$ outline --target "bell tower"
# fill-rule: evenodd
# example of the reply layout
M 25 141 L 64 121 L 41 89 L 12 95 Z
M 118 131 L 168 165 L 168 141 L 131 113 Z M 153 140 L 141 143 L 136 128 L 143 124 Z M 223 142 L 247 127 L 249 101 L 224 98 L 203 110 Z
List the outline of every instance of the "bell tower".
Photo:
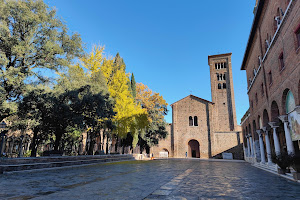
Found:
M 214 123 L 215 131 L 234 131 L 237 126 L 236 113 L 235 106 L 233 85 L 232 72 L 231 57 L 232 53 L 223 54 L 215 55 L 208 56 L 208 63 L 210 67 L 211 91 L 212 97 L 212 101 L 214 104 L 214 111 L 215 121 Z

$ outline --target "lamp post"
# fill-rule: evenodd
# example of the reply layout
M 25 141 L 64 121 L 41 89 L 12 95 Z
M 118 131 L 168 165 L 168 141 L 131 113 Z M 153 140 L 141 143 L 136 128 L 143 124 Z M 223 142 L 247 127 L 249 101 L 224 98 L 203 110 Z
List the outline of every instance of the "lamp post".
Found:
M 0 126 L 1 134 L 0 132 L 1 140 L 0 153 L 0 157 L 4 156 L 3 155 L 3 150 L 4 144 L 5 134 L 4 130 L 5 130 L 7 125 L 6 124 L 3 120 L 0 124 Z

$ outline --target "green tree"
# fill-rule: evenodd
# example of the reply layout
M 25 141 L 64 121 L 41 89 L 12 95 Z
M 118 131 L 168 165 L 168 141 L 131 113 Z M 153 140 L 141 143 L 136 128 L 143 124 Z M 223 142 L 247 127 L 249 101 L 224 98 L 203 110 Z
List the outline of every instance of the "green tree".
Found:
M 50 89 L 42 85 L 38 85 L 38 86 L 25 94 L 18 106 L 17 115 L 15 116 L 19 119 L 13 120 L 13 129 L 15 128 L 21 130 L 33 131 L 33 136 L 31 146 L 31 156 L 34 157 L 36 156 L 37 150 L 38 145 L 44 140 L 48 140 L 50 133 L 49 135 L 48 123 L 47 121 L 49 117 L 49 113 L 51 113 L 53 109 L 53 96 Z
M 131 81 L 131 89 L 133 98 L 136 99 L 136 83 L 135 78 L 133 73 L 132 72 Z
M 147 127 L 139 136 L 139 143 L 141 147 L 142 148 L 149 147 L 158 144 L 159 140 L 166 137 L 167 136 L 166 125 L 167 125 L 164 119 L 164 117 L 167 113 L 168 112 L 167 107 L 168 104 L 166 102 L 163 98 L 159 93 L 154 92 L 145 85 L 141 83 L 137 83 L 137 93 L 136 100 L 142 107 L 143 108 L 147 110 L 148 115 L 148 119 L 150 123 Z
M 112 98 L 110 98 L 107 85 L 106 80 L 100 68 L 104 61 L 103 52 L 104 48 L 95 46 L 92 52 L 80 58 L 80 63 L 75 65 L 69 66 L 67 73 L 61 73 L 56 86 L 55 89 L 61 93 L 79 89 L 85 87 L 89 87 L 89 90 L 86 90 L 85 93 L 80 93 L 83 99 L 79 107 L 83 107 L 84 123 L 85 125 L 84 130 L 87 130 L 91 142 L 87 150 L 89 154 L 93 154 L 93 147 L 96 141 L 96 139 L 102 132 L 103 136 L 109 137 L 109 130 L 113 129 L 112 123 L 112 119 L 115 114 L 113 111 L 114 102 Z M 96 103 L 101 107 L 102 112 L 97 111 L 94 105 Z
M 68 30 L 66 26 L 56 15 L 56 11 L 50 8 L 41 0 L 0 0 L 0 95 L 0 121 L 9 116 L 16 111 L 16 106 L 13 102 L 17 102 L 28 89 L 28 83 L 37 82 L 45 82 L 49 79 L 41 72 L 45 69 L 57 71 L 64 67 L 69 65 L 74 57 L 81 55 L 82 49 L 80 36 L 78 34 L 68 35 Z
M 123 60 L 119 57 L 119 53 L 113 60 L 106 60 L 101 67 L 101 71 L 102 71 L 107 81 L 108 89 L 112 98 L 115 100 L 114 110 L 116 114 L 113 119 L 113 121 L 116 127 L 114 130 L 115 135 L 119 138 L 123 139 L 127 137 L 128 133 L 132 134 L 133 140 L 133 146 L 135 146 L 138 140 L 138 135 L 139 131 L 145 128 L 148 124 L 147 111 L 138 104 L 136 104 L 132 96 L 131 90 L 129 89 L 130 81 L 129 76 L 125 70 L 125 64 L 117 65 L 115 64 L 121 62 L 115 60 Z

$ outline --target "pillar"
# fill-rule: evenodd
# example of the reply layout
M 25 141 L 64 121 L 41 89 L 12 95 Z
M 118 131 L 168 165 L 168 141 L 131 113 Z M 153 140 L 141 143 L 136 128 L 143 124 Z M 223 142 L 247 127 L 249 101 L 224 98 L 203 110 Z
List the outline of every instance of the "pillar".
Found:
M 261 130 L 260 129 L 255 131 L 258 133 L 259 137 L 260 150 L 261 158 L 261 163 L 264 164 L 266 163 L 265 156 L 264 146 L 263 141 L 263 135 Z
M 284 128 L 286 141 L 288 154 L 294 154 L 295 152 L 293 144 L 289 130 L 288 125 L 288 120 L 287 115 L 283 115 L 278 117 L 284 124 Z
M 267 127 L 264 127 L 262 128 L 265 134 L 265 138 L 266 144 L 267 155 L 268 163 L 271 164 L 272 164 L 271 153 L 271 146 L 269 136 L 269 129 L 268 131 Z
M 273 130 L 273 138 L 274 142 L 275 150 L 276 155 L 280 155 L 280 145 L 276 130 L 276 128 L 280 127 L 278 126 L 276 126 L 276 122 L 269 122 L 268 124 L 270 125 Z
M 249 138 L 251 150 L 251 155 L 250 153 L 251 157 L 254 157 L 254 154 L 253 143 L 251 134 L 249 134 Z

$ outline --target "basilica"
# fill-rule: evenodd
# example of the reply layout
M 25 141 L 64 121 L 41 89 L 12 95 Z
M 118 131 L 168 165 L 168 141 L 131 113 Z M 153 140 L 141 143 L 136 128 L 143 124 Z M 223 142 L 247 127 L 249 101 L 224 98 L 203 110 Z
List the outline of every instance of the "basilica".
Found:
M 155 157 L 160 157 L 165 156 L 179 158 L 189 157 L 202 158 L 211 158 L 223 153 L 240 145 L 244 142 L 241 133 L 241 127 L 237 124 L 235 106 L 232 74 L 231 57 L 231 53 L 208 56 L 208 62 L 210 69 L 211 88 L 212 102 L 193 95 L 190 95 L 179 100 L 171 104 L 172 110 L 172 123 L 168 125 L 167 129 L 169 134 L 168 134 L 167 138 L 160 140 L 158 145 L 151 148 L 151 153 Z

